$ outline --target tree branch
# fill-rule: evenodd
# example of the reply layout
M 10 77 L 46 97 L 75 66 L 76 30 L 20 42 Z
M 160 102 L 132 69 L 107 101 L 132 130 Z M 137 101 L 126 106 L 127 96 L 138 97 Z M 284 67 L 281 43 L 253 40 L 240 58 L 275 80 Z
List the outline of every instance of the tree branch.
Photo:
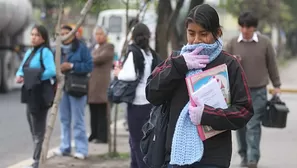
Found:
M 56 74 L 58 82 L 58 86 L 57 93 L 56 93 L 53 105 L 51 109 L 51 115 L 49 120 L 48 123 L 45 135 L 44 136 L 44 141 L 42 145 L 41 153 L 39 161 L 39 168 L 43 168 L 45 165 L 45 164 L 47 157 L 50 139 L 53 129 L 56 118 L 58 107 L 61 97 L 62 91 L 62 87 L 60 86 L 64 85 L 63 80 L 62 74 L 60 70 L 61 54 L 61 42 L 60 29 L 63 12 L 63 1 L 62 3 L 61 1 L 59 9 L 60 8 L 57 25 L 56 28 L 57 42 L 55 54 L 56 54 L 55 60 L 56 68 Z
M 75 28 L 64 38 L 60 37 L 61 23 L 63 12 L 63 7 L 64 3 L 60 1 L 60 8 L 56 29 L 56 43 L 57 43 L 56 47 L 55 56 L 56 74 L 57 82 L 58 84 L 53 104 L 51 108 L 45 135 L 44 136 L 44 141 L 42 145 L 41 154 L 39 161 L 39 168 L 44 168 L 47 157 L 50 139 L 53 131 L 55 122 L 57 117 L 58 109 L 63 92 L 64 80 L 64 76 L 61 72 L 60 68 L 61 60 L 61 45 L 63 40 L 67 40 L 69 38 L 73 35 L 74 35 L 78 28 L 80 27 L 84 20 L 93 3 L 93 0 L 88 0 L 81 12 L 81 17 L 78 22 Z
M 79 28 L 83 23 L 86 17 L 86 16 L 90 10 L 92 6 L 93 2 L 93 0 L 88 0 L 81 11 L 80 14 L 81 15 L 80 18 L 76 24 L 75 28 L 68 34 L 64 37 L 63 36 L 62 41 L 66 41 L 67 40 L 76 33 Z
M 126 54 L 126 50 L 128 46 L 128 36 L 132 29 L 132 27 L 128 28 L 127 31 L 128 33 L 126 35 L 125 40 L 121 53 L 120 58 Z M 138 13 L 137 14 L 136 19 L 139 20 L 139 18 L 140 14 L 144 11 L 146 11 L 147 6 L 148 8 L 148 3 L 152 0 L 146 0 L 142 7 L 140 9 Z M 126 5 L 128 5 L 127 3 Z

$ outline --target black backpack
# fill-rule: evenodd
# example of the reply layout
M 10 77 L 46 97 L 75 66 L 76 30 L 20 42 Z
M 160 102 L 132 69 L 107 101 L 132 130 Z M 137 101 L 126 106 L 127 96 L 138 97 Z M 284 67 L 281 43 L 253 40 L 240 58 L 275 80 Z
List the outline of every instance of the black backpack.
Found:
M 144 135 L 140 143 L 140 149 L 144 156 L 143 160 L 148 167 L 151 168 L 163 168 L 167 167 L 166 160 L 166 155 L 167 157 L 165 145 L 166 143 L 167 130 L 169 119 L 169 110 L 167 104 L 163 104 L 165 105 L 155 106 L 152 108 L 149 120 L 146 122 L 142 128 L 142 131 Z

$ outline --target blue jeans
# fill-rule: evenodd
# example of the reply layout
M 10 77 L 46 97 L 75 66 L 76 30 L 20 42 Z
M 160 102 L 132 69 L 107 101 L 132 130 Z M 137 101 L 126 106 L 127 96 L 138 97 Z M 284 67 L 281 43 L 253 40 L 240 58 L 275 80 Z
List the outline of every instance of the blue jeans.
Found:
M 88 140 L 86 131 L 85 120 L 84 122 L 85 114 L 85 108 L 86 104 L 87 96 L 80 97 L 78 98 L 71 96 L 65 92 L 64 91 L 60 104 L 60 112 L 61 130 L 61 134 L 62 134 L 61 138 L 61 142 L 60 149 L 62 153 L 67 154 L 71 153 L 71 131 L 72 133 L 71 124 L 73 120 L 73 132 L 74 136 L 75 146 L 76 153 L 79 153 L 85 155 L 83 156 L 87 156 L 88 152 Z
M 242 159 L 248 162 L 258 162 L 260 158 L 260 150 L 261 128 L 261 120 L 264 113 L 266 109 L 267 97 L 267 92 L 266 87 L 262 87 L 264 88 L 251 89 L 251 95 L 253 103 L 254 113 L 253 117 L 251 119 L 247 124 L 246 127 L 243 128 L 237 131 L 238 151 L 239 155 L 243 158 Z

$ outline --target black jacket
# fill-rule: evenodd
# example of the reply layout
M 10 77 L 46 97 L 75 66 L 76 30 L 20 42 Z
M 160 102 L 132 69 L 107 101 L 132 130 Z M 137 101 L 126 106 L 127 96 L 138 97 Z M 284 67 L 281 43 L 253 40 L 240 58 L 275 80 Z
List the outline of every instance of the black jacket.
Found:
M 131 52 L 133 52 L 134 58 L 133 56 L 134 67 L 137 75 L 142 76 L 144 72 L 145 67 L 144 62 L 144 56 L 141 51 L 141 48 L 137 46 L 137 45 L 133 43 L 128 46 L 127 55 Z M 150 48 L 150 52 L 151 52 L 153 58 L 152 63 L 151 70 L 153 71 L 157 65 L 161 63 L 160 59 L 158 55 L 155 51 Z M 129 56 L 126 56 L 123 62 L 123 64 L 125 63 L 128 57 Z
M 215 60 L 208 64 L 204 70 L 209 69 L 224 63 L 228 66 L 228 72 L 230 85 L 231 105 L 228 109 L 215 109 L 206 105 L 205 106 L 201 121 L 201 125 L 208 125 L 217 130 L 229 130 L 204 141 L 204 154 L 201 163 L 206 164 L 216 165 L 224 167 L 229 167 L 231 158 L 232 151 L 231 130 L 236 130 L 245 126 L 253 115 L 252 101 L 251 98 L 245 75 L 242 68 L 236 59 L 229 54 L 223 51 Z M 154 105 L 160 105 L 167 101 L 170 102 L 169 108 L 170 112 L 169 124 L 167 132 L 166 150 L 168 154 L 167 158 L 169 158 L 173 134 L 178 117 L 183 108 L 189 100 L 188 92 L 185 81 L 185 77 L 188 70 L 184 59 L 181 55 L 174 57 L 170 57 L 158 66 L 156 68 L 148 79 L 146 90 L 146 94 L 148 101 Z

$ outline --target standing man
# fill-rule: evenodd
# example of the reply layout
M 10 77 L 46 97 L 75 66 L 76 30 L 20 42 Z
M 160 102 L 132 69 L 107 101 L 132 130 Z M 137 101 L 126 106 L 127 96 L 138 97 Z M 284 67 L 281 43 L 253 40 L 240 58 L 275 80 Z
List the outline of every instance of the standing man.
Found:
M 241 167 L 256 168 L 260 157 L 261 122 L 261 119 L 265 111 L 267 99 L 267 86 L 270 78 L 274 87 L 274 91 L 273 94 L 279 94 L 281 83 L 276 61 L 276 54 L 271 42 L 266 36 L 256 33 L 256 29 L 258 25 L 258 19 L 250 12 L 245 12 L 239 16 L 238 21 L 241 32 L 239 36 L 232 39 L 226 46 L 226 50 L 237 57 L 240 61 L 243 68 L 246 74 L 249 88 L 250 88 L 254 111 L 254 115 L 245 127 L 237 131 L 237 139 L 239 148 L 238 152 L 242 159 L 241 163 Z

